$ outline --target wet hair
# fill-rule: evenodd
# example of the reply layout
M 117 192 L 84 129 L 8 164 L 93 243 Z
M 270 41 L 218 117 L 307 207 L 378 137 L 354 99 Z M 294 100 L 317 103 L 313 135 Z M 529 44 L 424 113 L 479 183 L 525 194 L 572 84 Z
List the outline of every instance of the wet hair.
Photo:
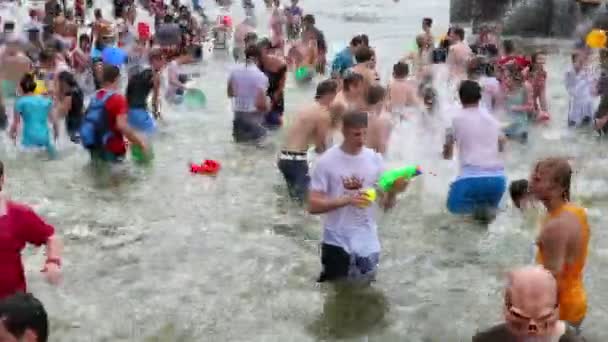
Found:
M 360 46 L 355 53 L 355 59 L 357 63 L 362 63 L 367 62 L 373 59 L 374 54 L 372 50 L 369 47 L 365 46 Z
M 39 61 L 42 63 L 50 63 L 55 61 L 55 52 L 54 50 L 50 48 L 45 48 L 47 49 L 42 50 L 39 55 Z
M 528 180 L 524 179 L 518 179 L 520 180 L 515 180 L 510 183 L 509 188 L 509 192 L 512 200 L 516 207 L 518 208 L 522 207 L 520 202 L 523 198 L 523 197 L 529 193 L 529 185 Z
M 146 101 L 149 94 L 154 86 L 153 82 L 154 74 L 151 69 L 147 69 L 143 71 L 138 73 L 137 73 L 129 78 L 129 79 L 126 91 L 126 96 L 129 107 L 133 107 L 137 108 L 146 107 Z
M 361 112 L 349 112 L 344 115 L 342 119 L 343 123 L 343 129 L 351 129 L 366 128 L 368 125 L 368 117 L 367 113 Z
M 535 71 L 538 65 L 538 60 L 539 56 L 544 56 L 547 54 L 543 51 L 537 51 L 531 55 L 531 62 L 529 67 L 529 71 L 531 72 Z
M 87 41 L 90 42 L 91 40 L 90 36 L 88 34 L 82 33 L 84 34 L 80 34 L 79 38 L 79 42 Z
M 267 38 L 263 38 L 257 44 L 260 50 L 267 49 L 271 49 L 272 47 L 272 42 Z
M 349 72 L 348 74 L 347 72 L 343 79 L 343 87 L 345 91 L 349 91 L 352 87 L 364 81 L 364 80 L 363 76 L 357 73 Z
M 104 84 L 109 84 L 113 83 L 120 78 L 120 69 L 116 66 L 107 64 L 103 64 L 103 75 L 102 80 Z
M 260 59 L 262 54 L 261 51 L 260 47 L 258 45 L 252 44 L 254 45 L 249 45 L 245 50 L 245 57 L 247 60 L 250 59 L 254 59 L 258 60 Z
M 21 88 L 24 93 L 29 93 L 34 92 L 37 86 L 36 81 L 34 75 L 30 74 L 31 73 L 26 73 L 21 79 L 19 84 Z
M 386 90 L 383 86 L 377 85 L 373 85 L 369 87 L 369 88 L 366 95 L 366 101 L 368 105 L 372 106 L 377 104 L 383 102 L 386 96 Z
M 506 54 L 510 54 L 514 53 L 515 49 L 515 48 L 514 44 L 512 40 L 504 40 L 503 43 L 503 49 Z
M 94 11 L 94 15 L 96 19 L 100 19 L 104 16 L 102 16 L 102 12 L 100 8 L 96 8 Z
M 362 45 L 363 43 L 362 37 L 358 35 L 354 37 L 353 37 L 350 42 L 350 46 L 356 47 Z
M 537 164 L 535 169 L 544 168 L 551 170 L 552 180 L 564 190 L 562 195 L 564 200 L 570 201 L 570 189 L 571 185 L 572 169 L 569 163 L 566 159 L 557 157 L 552 157 L 541 160 Z
M 368 38 L 367 34 L 362 34 L 360 35 L 361 39 L 363 45 L 369 47 L 369 36 Z
M 423 18 L 422 23 L 426 26 L 431 27 L 433 23 L 433 19 L 431 18 L 425 17 L 427 18 Z
M 409 68 L 408 64 L 400 61 L 398 63 L 394 64 L 393 69 L 393 76 L 396 78 L 401 79 L 406 78 L 409 74 Z
M 452 31 L 454 34 L 455 35 L 459 37 L 461 41 L 464 41 L 465 37 L 465 32 L 463 28 L 459 27 L 454 27 Z
M 472 105 L 476 104 L 480 101 L 482 96 L 481 91 L 481 87 L 478 82 L 473 81 L 469 80 L 465 80 L 461 82 L 459 89 L 459 97 L 462 105 Z
M 308 14 L 304 16 L 302 20 L 303 23 L 307 23 L 313 25 L 316 23 L 314 15 L 310 14 Z
M 337 93 L 338 85 L 338 83 L 334 80 L 330 79 L 322 81 L 318 84 L 316 90 L 315 99 L 317 100 L 327 95 Z
M 254 32 L 250 32 L 246 34 L 244 38 L 244 42 L 247 44 L 248 43 L 256 43 L 258 39 L 258 35 Z
M 58 77 L 59 82 L 65 83 L 68 87 L 73 88 L 77 88 L 78 84 L 74 76 L 71 72 L 67 71 L 63 71 L 59 73 L 57 77 Z
M 48 338 L 48 320 L 47 313 L 41 302 L 32 295 L 28 293 L 22 293 L 20 292 L 0 301 L 0 322 L 8 332 L 19 339 L 23 337 L 26 331 L 30 330 L 34 332 L 39 342 L 47 342 Z

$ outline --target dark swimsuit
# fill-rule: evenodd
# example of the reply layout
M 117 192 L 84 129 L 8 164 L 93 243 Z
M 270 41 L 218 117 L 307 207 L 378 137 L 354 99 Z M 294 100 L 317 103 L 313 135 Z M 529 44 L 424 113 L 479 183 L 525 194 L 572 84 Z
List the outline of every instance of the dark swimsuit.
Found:
M 287 66 L 282 66 L 278 71 L 274 72 L 264 69 L 262 70 L 268 78 L 269 84 L 267 94 L 272 100 L 271 110 L 265 115 L 265 125 L 271 128 L 279 128 L 282 124 L 282 118 L 284 111 L 284 94 L 283 90 L 279 95 L 277 101 L 275 102 L 273 95 L 279 88 L 281 81 L 285 75 L 287 71 Z

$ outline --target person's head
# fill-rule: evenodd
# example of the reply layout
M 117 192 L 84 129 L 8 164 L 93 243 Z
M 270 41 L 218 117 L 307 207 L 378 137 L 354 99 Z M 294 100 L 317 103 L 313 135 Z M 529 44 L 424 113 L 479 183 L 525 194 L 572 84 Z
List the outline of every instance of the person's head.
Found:
M 99 30 L 98 42 L 98 46 L 99 45 L 102 47 L 108 46 L 113 44 L 116 38 L 116 34 L 113 27 L 110 25 L 102 25 Z
M 47 313 L 40 301 L 30 294 L 18 293 L 0 301 L 0 341 L 5 342 L 47 342 L 49 333 Z
M 557 282 L 552 274 L 541 266 L 526 266 L 509 272 L 505 291 L 503 311 L 506 325 L 510 332 L 524 341 L 538 341 L 538 339 L 553 336 L 559 319 L 559 307 Z
M 96 8 L 94 11 L 94 16 L 96 20 L 101 20 L 103 17 L 102 12 L 100 8 Z
M 422 23 L 422 29 L 426 32 L 428 33 L 431 30 L 433 22 L 432 18 L 430 18 L 426 17 L 428 18 L 423 18 Z
M 60 91 L 64 93 L 77 88 L 79 87 L 77 82 L 74 76 L 71 72 L 67 71 L 63 71 L 58 74 L 58 79 L 59 83 Z
M 542 201 L 550 201 L 555 200 L 570 201 L 570 190 L 572 171 L 570 164 L 565 158 L 547 158 L 538 162 L 535 166 L 530 179 L 530 191 L 536 198 Z
M 149 51 L 149 58 L 150 64 L 153 70 L 158 71 L 159 71 L 163 68 L 165 64 L 165 60 L 164 55 L 161 49 L 155 48 Z
M 409 67 L 407 63 L 400 61 L 398 63 L 394 64 L 393 69 L 393 78 L 398 79 L 404 79 L 408 77 L 409 73 Z
M 309 29 L 315 26 L 316 21 L 314 15 L 310 14 L 308 14 L 303 17 L 302 22 L 303 26 L 305 29 Z
M 529 189 L 529 184 L 527 179 L 518 179 L 520 180 L 515 180 L 510 183 L 509 190 L 510 195 L 511 199 L 516 207 L 520 209 L 525 209 L 531 200 L 531 195 Z
M 103 65 L 102 83 L 104 88 L 117 88 L 119 84 L 120 80 L 120 70 L 117 66 L 106 64 Z
M 261 52 L 261 56 L 264 56 L 268 54 L 272 48 L 272 42 L 267 38 L 262 38 L 257 44 L 258 48 L 259 46 L 259 51 Z
M 352 52 L 356 51 L 358 47 L 362 45 L 363 43 L 361 36 L 357 35 L 351 39 L 349 46 Z
M 74 19 L 74 13 L 72 9 L 66 9 L 65 14 L 65 19 L 70 21 Z
M 450 40 L 454 43 L 460 42 L 464 41 L 465 37 L 465 32 L 463 28 L 459 27 L 453 27 L 450 32 Z
M 355 52 L 355 60 L 357 64 L 365 63 L 370 64 L 369 62 L 373 62 L 372 61 L 374 55 L 373 50 L 366 46 L 360 46 Z
M 55 51 L 51 49 L 48 48 L 41 51 L 39 56 L 39 60 L 41 67 L 49 69 L 53 69 L 55 67 L 56 63 L 56 58 Z
M 371 46 L 369 44 L 369 38 L 367 34 L 361 34 L 360 37 L 361 37 L 362 45 L 367 47 Z
M 254 32 L 250 32 L 246 34 L 244 38 L 244 42 L 246 47 L 248 46 L 255 45 L 257 44 L 258 38 L 257 34 Z
M 386 90 L 383 86 L 379 85 L 373 85 L 368 88 L 366 95 L 366 104 L 370 113 L 379 113 L 382 109 L 384 105 L 384 101 L 386 96 Z
M 459 95 L 460 101 L 463 107 L 477 107 L 482 96 L 481 87 L 477 81 L 466 80 L 461 82 L 459 89 Z
M 546 62 L 546 55 L 543 51 L 538 51 L 531 55 L 531 69 L 543 69 Z
M 259 46 L 255 44 L 251 44 L 245 48 L 245 57 L 246 63 L 254 64 L 258 64 L 261 62 L 262 54 L 261 50 Z
M 329 79 L 323 81 L 318 84 L 316 89 L 315 100 L 321 104 L 325 106 L 329 106 L 333 101 L 337 93 L 338 89 L 338 83 L 334 80 Z
M 299 1 L 297 0 L 291 0 L 291 4 L 294 6 L 298 4 Z
M 505 55 L 512 55 L 515 51 L 515 46 L 512 40 L 504 40 L 503 43 L 503 51 Z
M 363 96 L 365 89 L 365 84 L 363 76 L 357 73 L 347 72 L 343 79 L 343 90 L 347 93 L 351 94 L 355 96 Z
M 146 99 L 149 95 L 154 86 L 154 73 L 151 69 L 147 69 L 143 71 L 135 74 L 130 77 L 128 83 L 126 91 L 126 97 L 130 107 L 141 103 L 142 99 Z
M 88 34 L 84 34 L 84 33 L 79 36 L 79 45 L 80 49 L 86 52 L 90 50 L 91 46 L 91 40 Z
M 344 138 L 344 145 L 348 147 L 349 149 L 354 150 L 362 148 L 366 144 L 366 139 L 368 123 L 368 117 L 367 113 L 363 112 L 350 112 L 345 114 L 342 118 L 342 131 Z

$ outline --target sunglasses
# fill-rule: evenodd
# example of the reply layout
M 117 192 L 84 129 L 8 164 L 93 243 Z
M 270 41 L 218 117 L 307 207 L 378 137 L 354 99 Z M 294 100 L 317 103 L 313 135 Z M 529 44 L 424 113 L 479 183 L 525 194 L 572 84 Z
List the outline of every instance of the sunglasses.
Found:
M 552 324 L 557 321 L 559 313 L 559 305 L 557 304 L 549 311 L 539 317 L 531 317 L 523 312 L 524 311 L 514 306 L 511 301 L 509 295 L 505 299 L 505 307 L 507 316 L 507 320 L 510 324 L 512 328 L 516 329 L 518 332 L 533 335 L 538 335 L 548 331 Z

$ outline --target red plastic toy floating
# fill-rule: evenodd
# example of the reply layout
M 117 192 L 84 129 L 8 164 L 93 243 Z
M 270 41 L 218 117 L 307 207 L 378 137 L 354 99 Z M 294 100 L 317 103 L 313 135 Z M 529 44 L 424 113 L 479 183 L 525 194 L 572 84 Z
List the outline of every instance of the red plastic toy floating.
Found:
M 214 175 L 218 173 L 221 168 L 221 167 L 220 163 L 214 160 L 206 160 L 201 164 L 199 165 L 194 163 L 190 163 L 190 169 L 191 173 L 198 174 Z

